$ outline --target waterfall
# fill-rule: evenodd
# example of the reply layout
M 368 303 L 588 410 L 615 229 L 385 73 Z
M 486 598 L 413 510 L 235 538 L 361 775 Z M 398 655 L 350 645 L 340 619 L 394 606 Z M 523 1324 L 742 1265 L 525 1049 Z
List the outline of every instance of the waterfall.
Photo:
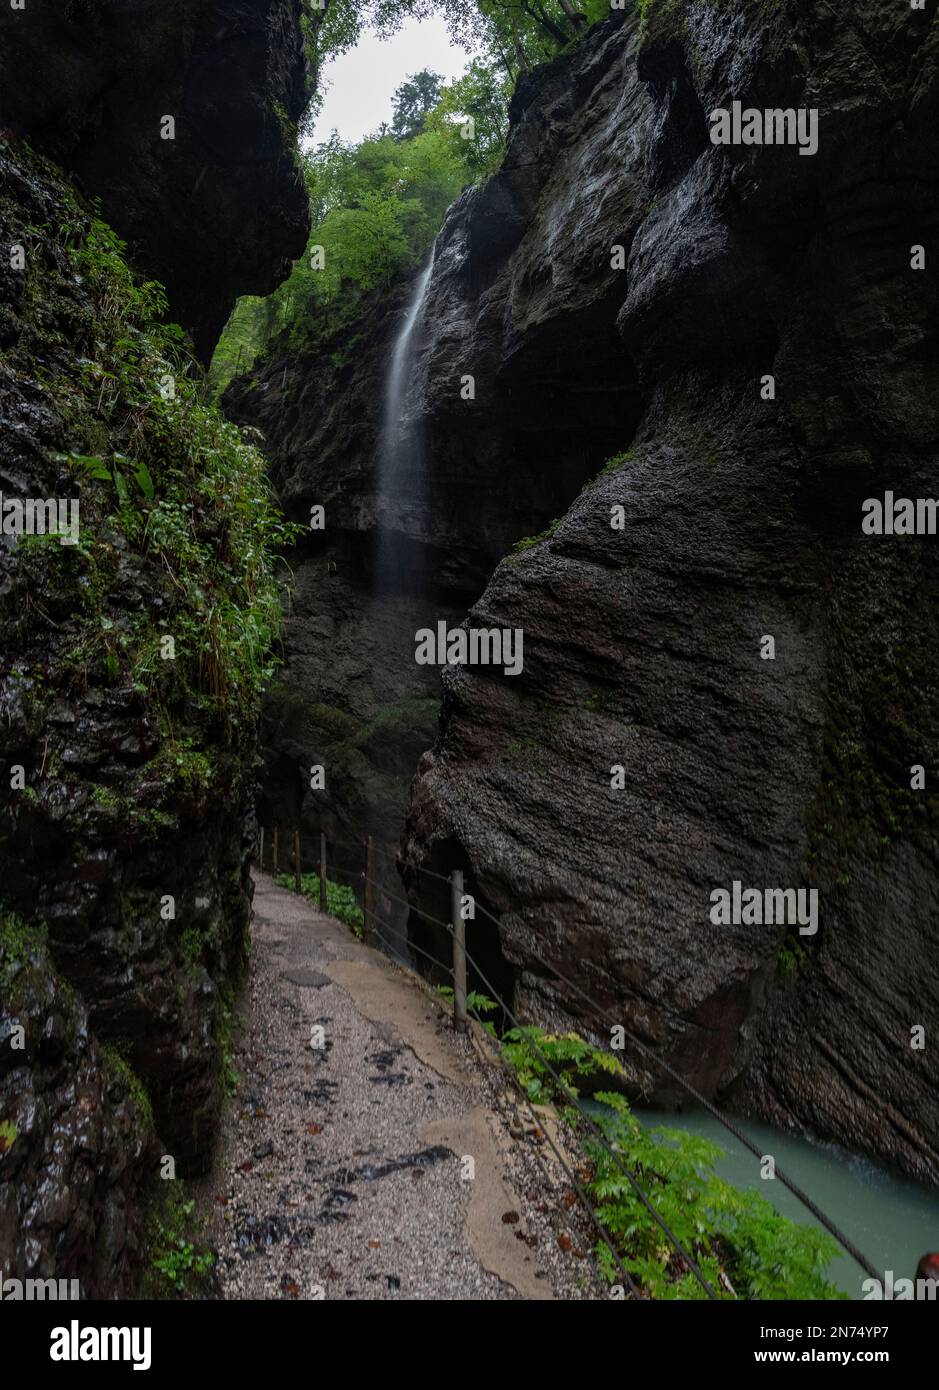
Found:
M 385 653 L 392 669 L 401 664 L 404 645 L 413 656 L 413 633 L 426 624 L 419 612 L 427 602 L 429 573 L 428 549 L 422 542 L 428 531 L 428 506 L 427 467 L 422 424 L 423 391 L 415 380 L 419 325 L 433 265 L 432 255 L 417 277 L 388 362 L 375 477 L 375 542 L 370 621 L 374 651 Z M 383 949 L 406 965 L 412 962 L 405 923 L 390 902 L 385 910 L 393 920 L 385 923 Z M 400 884 L 394 883 L 389 890 L 400 894 Z M 382 889 L 376 884 L 376 899 L 380 902 Z M 383 827 L 376 822 L 375 831 L 381 835 Z
M 419 321 L 431 275 L 433 260 L 432 255 L 418 278 L 394 347 L 388 371 L 378 461 L 376 497 L 378 540 L 374 588 L 376 593 L 404 586 L 422 588 L 423 570 L 419 547 L 407 543 L 422 536 L 426 501 L 426 477 L 420 410 L 409 421 L 407 414 L 415 358 L 413 349 L 414 331 Z

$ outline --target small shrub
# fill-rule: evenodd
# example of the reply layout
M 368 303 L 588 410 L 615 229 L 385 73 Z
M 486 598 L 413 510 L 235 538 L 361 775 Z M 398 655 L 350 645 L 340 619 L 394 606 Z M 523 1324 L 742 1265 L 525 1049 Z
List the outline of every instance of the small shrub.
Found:
M 185 1185 L 178 1179 L 161 1184 L 159 1195 L 152 1205 L 147 1218 L 145 1239 L 148 1267 L 144 1282 L 146 1296 L 160 1298 L 197 1297 L 207 1291 L 215 1261 L 215 1254 L 200 1242 L 201 1224 L 195 1217 L 195 1202 L 186 1195 Z

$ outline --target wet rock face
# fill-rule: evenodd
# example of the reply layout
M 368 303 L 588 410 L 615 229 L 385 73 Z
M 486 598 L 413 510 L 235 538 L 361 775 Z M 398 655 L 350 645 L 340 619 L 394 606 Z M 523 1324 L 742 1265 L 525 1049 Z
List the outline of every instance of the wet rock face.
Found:
M 413 904 L 440 913 L 417 868 L 464 866 L 470 888 L 499 921 L 497 943 L 481 930 L 480 952 L 501 951 L 529 1017 L 604 1033 L 619 1020 L 701 1089 L 774 1121 L 835 1137 L 921 1178 L 939 1181 L 939 1073 L 935 1050 L 911 1050 L 911 1028 L 939 1021 L 939 985 L 926 964 L 936 948 L 939 672 L 931 631 L 937 591 L 934 539 L 862 537 L 861 501 L 872 496 L 934 497 L 938 426 L 935 274 L 911 270 L 911 246 L 928 242 L 936 196 L 937 33 L 933 16 L 878 5 L 699 3 L 650 9 L 648 34 L 613 19 L 520 88 L 504 170 L 453 208 L 438 243 L 423 356 L 436 459 L 477 444 L 457 436 L 450 383 L 460 370 L 475 371 L 493 451 L 509 467 L 514 408 L 566 425 L 578 390 L 594 389 L 593 420 L 619 419 L 621 462 L 576 498 L 553 536 L 500 564 L 469 616 L 470 626 L 523 629 L 525 666 L 518 678 L 482 667 L 447 670 L 441 736 L 417 769 L 405 847 Z M 818 935 L 710 922 L 710 893 L 737 880 L 745 886 L 819 889 Z M 818 108 L 819 150 L 810 158 L 787 146 L 713 146 L 707 114 L 738 99 L 746 107 Z M 680 1098 L 677 1084 L 626 1052 L 638 1089 L 667 1104 Z M 551 974 L 553 964 L 610 1013 L 603 1018 Z M 536 496 L 524 467 L 511 475 L 518 494 Z M 912 764 L 927 768 L 926 790 L 910 792 Z M 775 376 L 776 399 L 762 399 L 763 375 Z M 764 636 L 775 638 L 775 660 L 760 659 Z M 625 270 L 610 269 L 613 246 L 623 246 Z M 623 790 L 610 786 L 614 764 L 624 767 Z
M 238 294 L 266 294 L 275 288 L 305 245 L 309 218 L 307 198 L 292 155 L 289 123 L 298 121 L 306 99 L 298 0 L 36 0 L 21 10 L 0 8 L 0 128 L 11 130 L 60 162 L 88 194 L 101 198 L 103 215 L 129 243 L 134 261 L 168 288 L 172 314 L 192 333 L 198 354 L 207 361 Z M 163 138 L 166 116 L 174 118 L 174 139 Z
M 47 927 L 48 950 L 27 964 L 21 953 L 4 951 L 0 996 L 6 1030 L 0 1050 L 0 1119 L 19 1130 L 14 1148 L 0 1156 L 0 1266 L 9 1274 L 75 1275 L 106 1295 L 125 1287 L 137 1262 L 138 1204 L 162 1154 L 173 1155 L 180 1178 L 205 1171 L 219 1122 L 225 999 L 239 977 L 250 910 L 254 741 L 251 727 L 239 738 L 196 714 L 197 691 L 146 678 L 136 664 L 148 633 L 156 643 L 174 604 L 165 566 L 115 514 L 115 496 L 81 478 L 63 459 L 67 450 L 126 453 L 125 416 L 91 380 L 121 309 L 103 304 L 89 277 L 78 273 L 72 250 L 88 242 L 89 220 L 55 167 L 16 145 L 0 147 L 0 240 L 26 247 L 25 270 L 0 269 L 0 489 L 5 497 L 81 499 L 80 544 L 63 547 L 56 538 L 1 537 L 0 620 L 4 635 L 0 674 L 0 846 L 4 868 L 0 899 L 0 941 L 6 912 Z M 127 1077 L 102 1061 L 122 1057 L 151 1099 L 160 1149 L 144 1145 L 145 1125 L 126 1108 Z M 136 357 L 125 365 L 132 390 L 140 388 L 140 422 L 152 408 Z M 26 1051 L 10 1048 L 11 1019 L 25 1026 Z M 124 319 L 127 340 L 140 345 L 145 335 Z
M 0 1162 L 0 1266 L 6 1279 L 77 1279 L 81 1298 L 109 1298 L 132 1295 L 140 1245 L 140 1214 L 136 1199 L 155 1162 L 151 1121 L 117 1062 L 102 1051 L 90 1033 L 85 1007 L 57 976 L 47 953 L 39 946 L 13 952 L 0 933 L 0 1113 L 6 1122 Z

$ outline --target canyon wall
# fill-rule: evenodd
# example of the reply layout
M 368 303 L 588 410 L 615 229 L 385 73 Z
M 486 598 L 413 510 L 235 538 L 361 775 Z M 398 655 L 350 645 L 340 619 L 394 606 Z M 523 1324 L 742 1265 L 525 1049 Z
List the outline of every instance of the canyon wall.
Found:
M 397 746 L 377 720 L 386 691 L 398 703 L 435 694 L 413 657 L 415 629 L 469 608 L 468 625 L 524 632 L 524 672 L 514 678 L 483 666 L 445 669 L 440 729 L 416 768 L 400 862 L 412 907 L 410 937 L 447 960 L 448 940 L 418 914 L 449 918 L 445 887 L 419 871 L 462 867 L 485 915 L 470 925 L 469 951 L 528 1018 L 605 1037 L 618 1020 L 702 1091 L 783 1126 L 807 1127 L 923 1179 L 939 1181 L 939 1070 L 935 1048 L 911 1049 L 911 1030 L 939 1021 L 937 844 L 939 707 L 932 628 L 937 586 L 934 538 L 863 537 L 860 504 L 871 495 L 934 495 L 937 433 L 935 273 L 911 268 L 936 226 L 937 9 L 731 0 L 663 3 L 598 24 L 575 49 L 519 81 L 503 168 L 454 204 L 440 233 L 416 345 L 412 412 L 420 415 L 430 468 L 424 507 L 397 522 L 417 556 L 411 603 L 373 592 L 376 440 L 388 354 L 408 287 L 380 295 L 339 342 L 276 352 L 229 397 L 233 413 L 265 431 L 280 489 L 300 517 L 313 501 L 327 504 L 327 533 L 302 554 L 283 670 L 264 733 L 268 796 L 282 813 L 351 830 L 371 809 L 391 845 L 403 768 L 428 720 L 411 721 Z M 710 893 L 732 885 L 818 889 L 819 931 L 711 923 Z M 711 144 L 709 112 L 743 106 L 818 110 L 818 147 Z M 683 1099 L 675 1081 L 626 1048 L 633 1093 L 668 1105 Z M 368 763 L 339 763 L 338 791 L 306 794 L 303 768 L 372 742 Z M 372 798 L 383 749 L 394 748 L 391 791 Z M 514 540 L 546 529 L 540 541 L 507 556 Z M 913 766 L 926 768 L 925 790 L 910 790 Z
M 164 301 L 133 272 L 167 281 L 169 307 L 206 357 L 235 294 L 271 288 L 304 244 L 309 214 L 291 151 L 290 120 L 299 117 L 305 81 L 296 2 L 160 5 L 103 0 L 0 10 L 0 488 L 5 498 L 67 498 L 81 503 L 76 545 L 51 537 L 1 536 L 0 794 L 0 1268 L 7 1277 L 77 1277 L 84 1296 L 119 1296 L 133 1288 L 140 1262 L 141 1198 L 170 1155 L 180 1177 L 206 1170 L 217 1125 L 232 991 L 243 964 L 251 895 L 256 699 L 249 667 L 261 611 L 246 595 L 245 493 L 263 490 L 263 461 L 203 401 L 184 335 L 159 327 Z M 127 241 L 132 268 L 91 198 Z M 160 137 L 165 113 L 176 113 L 176 141 Z

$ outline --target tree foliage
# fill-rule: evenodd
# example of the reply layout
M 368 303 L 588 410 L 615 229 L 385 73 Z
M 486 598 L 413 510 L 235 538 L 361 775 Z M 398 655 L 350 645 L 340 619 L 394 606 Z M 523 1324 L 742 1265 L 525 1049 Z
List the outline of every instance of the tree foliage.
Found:
M 425 69 L 409 76 L 393 95 L 393 117 L 391 133 L 398 140 L 413 138 L 424 132 L 427 117 L 438 103 L 443 79 L 440 74 Z

